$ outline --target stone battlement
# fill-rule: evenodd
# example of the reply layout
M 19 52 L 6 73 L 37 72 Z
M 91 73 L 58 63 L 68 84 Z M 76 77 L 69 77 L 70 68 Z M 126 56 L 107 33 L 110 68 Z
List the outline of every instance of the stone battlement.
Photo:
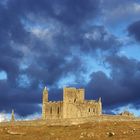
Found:
M 96 115 L 101 115 L 102 113 L 102 105 L 101 100 L 95 101 L 97 100 L 85 100 L 85 89 L 79 88 L 81 89 L 77 89 L 73 87 L 69 87 L 71 88 L 64 88 L 63 91 L 63 101 L 54 102 L 48 101 L 48 96 L 49 96 L 47 88 L 46 87 L 43 91 L 43 97 L 42 114 L 42 118 L 45 119 L 56 119 L 73 118 L 90 117 Z
M 54 103 L 55 104 L 60 103 L 64 103 L 61 101 L 48 101 L 48 105 L 50 102 L 50 104 Z
M 0 123 L 0 125 L 26 125 L 30 126 L 47 125 L 69 125 L 85 123 L 96 121 L 140 121 L 140 118 L 136 118 L 133 114 L 126 111 L 118 115 L 112 115 L 102 114 L 102 105 L 101 98 L 98 99 L 100 100 L 85 100 L 85 91 L 84 89 L 68 88 L 64 88 L 63 91 L 63 101 L 48 101 L 48 91 L 46 87 L 45 88 L 43 91 L 42 106 L 42 118 L 38 119 L 39 120 L 21 121 L 15 121 L 14 116 L 14 111 L 12 111 L 12 121 L 10 122 Z

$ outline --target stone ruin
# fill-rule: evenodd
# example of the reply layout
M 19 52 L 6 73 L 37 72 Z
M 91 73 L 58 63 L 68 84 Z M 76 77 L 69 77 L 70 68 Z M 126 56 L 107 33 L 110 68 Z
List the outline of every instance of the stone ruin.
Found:
M 45 119 L 55 119 L 72 118 L 80 118 L 96 116 L 100 116 L 102 113 L 102 105 L 101 98 L 98 99 L 100 100 L 85 100 L 85 91 L 84 89 L 68 88 L 64 88 L 63 91 L 63 101 L 54 102 L 48 101 L 48 91 L 46 87 L 45 87 L 43 91 L 42 111 L 42 118 Z

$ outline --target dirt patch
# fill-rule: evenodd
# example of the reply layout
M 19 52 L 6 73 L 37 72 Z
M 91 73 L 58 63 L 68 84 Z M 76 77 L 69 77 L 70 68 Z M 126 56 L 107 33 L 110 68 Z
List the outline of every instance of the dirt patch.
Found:
M 82 124 L 78 125 L 66 126 L 49 126 L 45 125 L 39 126 L 13 126 L 15 125 L 9 126 L 0 126 L 0 140 L 27 140 L 31 139 L 36 140 L 130 140 L 134 139 L 136 140 L 140 140 L 140 123 L 139 121 L 125 122 L 111 122 L 108 121 L 104 122 L 97 122 Z

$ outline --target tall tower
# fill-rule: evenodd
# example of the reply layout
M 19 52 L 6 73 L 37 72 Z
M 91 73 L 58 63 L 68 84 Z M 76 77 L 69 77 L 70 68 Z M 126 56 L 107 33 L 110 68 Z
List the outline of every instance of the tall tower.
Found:
M 43 91 L 42 102 L 42 119 L 46 119 L 46 108 L 48 100 L 48 91 L 46 87 L 46 85 Z
M 102 113 L 102 105 L 101 96 L 98 101 L 98 115 L 101 115 Z
M 64 88 L 63 91 L 63 118 L 71 118 L 76 117 L 80 115 L 81 115 L 81 110 L 80 112 L 79 108 L 78 108 L 73 104 L 77 104 L 77 103 L 79 104 L 84 102 L 84 89 L 78 89 L 71 87 L 72 88 L 68 87 L 70 88 Z
M 12 108 L 11 120 L 11 122 L 14 122 L 15 120 L 14 110 Z

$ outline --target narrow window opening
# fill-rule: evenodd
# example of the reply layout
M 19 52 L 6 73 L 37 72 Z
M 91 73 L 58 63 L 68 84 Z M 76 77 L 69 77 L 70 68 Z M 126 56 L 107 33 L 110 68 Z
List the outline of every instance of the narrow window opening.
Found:
M 89 107 L 89 111 L 90 113 L 90 109 Z
M 59 113 L 59 108 L 58 106 L 57 113 L 58 115 Z
M 50 114 L 52 114 L 52 106 L 50 109 Z

